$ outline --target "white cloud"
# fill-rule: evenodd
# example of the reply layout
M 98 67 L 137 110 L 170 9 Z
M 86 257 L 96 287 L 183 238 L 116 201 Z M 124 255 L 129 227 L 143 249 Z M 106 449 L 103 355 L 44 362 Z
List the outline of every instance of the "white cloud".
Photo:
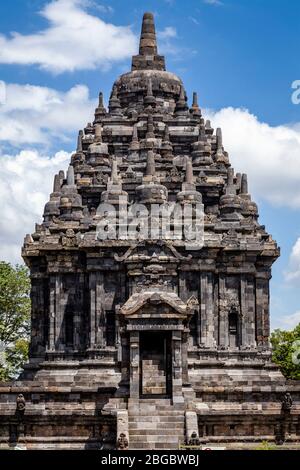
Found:
M 49 22 L 49 26 L 42 30 L 29 35 L 25 35 L 15 32 L 11 33 L 10 36 L 0 35 L 0 63 L 6 64 L 37 65 L 42 69 L 55 73 L 70 72 L 77 70 L 100 68 L 104 70 L 108 69 L 113 62 L 120 61 L 131 56 L 137 50 L 137 39 L 129 27 L 116 26 L 88 13 L 86 9 L 89 5 L 89 0 L 53 0 L 45 6 L 40 14 Z
M 200 25 L 200 23 L 195 17 L 189 16 L 189 20 L 195 24 L 196 25 Z
M 204 4 L 205 3 L 210 5 L 219 6 L 223 5 L 223 2 L 220 0 L 204 0 Z
M 172 38 L 177 37 L 177 32 L 175 28 L 170 26 L 168 26 L 163 29 L 165 30 L 159 31 L 158 31 L 157 35 L 159 39 L 165 40 L 168 39 Z
M 14 263 L 21 262 L 21 247 L 26 233 L 32 233 L 34 229 L 34 222 L 41 222 L 44 205 L 49 198 L 49 195 L 52 190 L 53 180 L 54 174 L 61 169 L 66 169 L 71 155 L 62 151 L 57 153 L 51 158 L 42 155 L 35 151 L 22 151 L 16 155 L 1 155 L 0 190 L 1 209 L 0 228 L 0 260 L 6 260 Z
M 114 12 L 114 8 L 108 5 L 105 5 L 99 4 L 95 1 L 91 0 L 86 0 L 88 3 L 88 5 L 94 8 L 100 12 L 104 14 L 111 14 Z
M 300 322 L 300 311 L 298 311 L 293 314 L 280 317 L 282 318 L 276 319 L 276 323 L 274 328 L 272 329 L 278 328 L 291 330 L 295 328 Z
M 288 269 L 285 273 L 285 278 L 288 283 L 297 284 L 299 288 L 300 278 L 300 238 L 298 238 L 298 239 L 292 249 L 292 250 L 289 261 L 289 265 Z
M 6 84 L 6 99 L 4 104 L 0 108 L 0 141 L 8 142 L 14 145 L 35 144 L 48 144 L 54 138 L 58 139 L 62 141 L 67 141 L 72 133 L 76 132 L 88 121 L 93 120 L 93 113 L 97 104 L 97 100 L 91 100 L 89 96 L 89 91 L 87 87 L 82 85 L 75 86 L 66 92 L 60 92 L 56 90 L 45 87 L 28 85 Z
M 171 26 L 166 26 L 163 30 L 157 31 L 157 37 L 159 41 L 158 48 L 160 54 L 167 56 L 171 55 L 176 57 L 176 60 L 181 60 L 192 53 L 194 52 L 189 49 L 179 46 L 173 40 L 177 38 L 178 39 L 177 29 Z
M 213 127 L 221 127 L 223 132 L 223 140 L 225 149 L 229 152 L 230 160 L 236 171 L 248 173 L 249 177 L 250 188 L 254 197 L 267 201 L 275 206 L 295 208 L 300 208 L 300 131 L 299 124 L 292 127 L 286 125 L 274 126 L 259 121 L 258 118 L 245 109 L 236 109 L 229 107 L 216 112 L 210 111 L 205 113 L 208 118 L 212 120 Z

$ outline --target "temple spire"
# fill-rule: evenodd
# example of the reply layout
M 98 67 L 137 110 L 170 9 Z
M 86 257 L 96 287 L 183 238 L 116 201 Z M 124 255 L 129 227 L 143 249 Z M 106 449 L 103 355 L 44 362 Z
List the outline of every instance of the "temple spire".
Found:
M 134 56 L 132 60 L 132 70 L 165 70 L 165 60 L 163 56 L 158 55 L 157 41 L 155 28 L 154 17 L 152 13 L 148 12 L 144 14 L 142 24 L 139 47 L 139 54 Z
M 152 13 L 147 12 L 143 15 L 143 19 L 141 31 L 139 50 L 139 55 L 153 55 L 151 56 L 157 55 L 157 44 L 155 26 L 154 21 L 154 17 Z

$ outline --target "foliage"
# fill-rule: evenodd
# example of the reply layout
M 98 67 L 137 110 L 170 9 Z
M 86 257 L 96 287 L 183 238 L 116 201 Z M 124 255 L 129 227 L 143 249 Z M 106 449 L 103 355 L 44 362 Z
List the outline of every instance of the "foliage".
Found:
M 271 342 L 273 349 L 273 360 L 279 367 L 285 377 L 289 379 L 300 379 L 300 324 L 293 329 L 295 330 L 287 331 L 277 329 L 272 333 L 271 338 Z
M 9 380 L 16 377 L 19 372 L 22 365 L 26 360 L 28 355 L 28 343 L 30 327 L 30 280 L 27 267 L 17 265 L 13 267 L 10 263 L 0 262 L 0 380 Z
M 260 444 L 255 450 L 261 450 L 265 451 L 270 450 L 275 450 L 276 448 L 276 446 L 274 444 L 270 443 L 269 442 L 265 440 L 266 441 L 262 441 Z

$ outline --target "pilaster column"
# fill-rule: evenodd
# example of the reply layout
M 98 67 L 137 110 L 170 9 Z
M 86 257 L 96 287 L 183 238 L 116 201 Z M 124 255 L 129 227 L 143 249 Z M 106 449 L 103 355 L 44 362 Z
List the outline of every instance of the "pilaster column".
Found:
M 270 322 L 269 305 L 269 276 L 263 273 L 257 275 L 256 282 L 256 328 L 257 342 L 258 346 L 263 347 L 269 347 Z
M 202 272 L 200 276 L 200 317 L 199 321 L 201 321 L 201 333 L 200 344 L 207 348 L 215 348 L 216 344 L 214 336 L 214 304 L 213 273 L 207 272 L 209 273 Z
M 131 331 L 130 334 L 130 398 L 138 399 L 140 394 L 140 356 L 139 331 Z
M 59 350 L 63 349 L 64 343 L 64 338 L 62 338 L 63 326 L 63 321 L 64 305 L 62 301 L 61 294 L 61 290 L 62 278 L 60 274 L 55 274 L 50 276 L 49 281 L 49 333 L 48 350 L 51 351 Z
M 31 333 L 30 350 L 30 354 L 38 354 L 45 351 L 45 340 L 47 346 L 49 339 L 44 337 L 45 328 L 45 324 L 48 320 L 46 317 L 47 308 L 46 303 L 44 292 L 46 287 L 46 281 L 42 277 L 37 279 L 32 279 L 31 296 Z
M 189 383 L 188 372 L 188 343 L 189 329 L 188 329 L 183 332 L 182 333 L 182 376 L 183 384 L 187 384 Z
M 241 313 L 242 333 L 241 344 L 242 348 L 256 348 L 255 331 L 255 301 L 254 282 L 254 278 L 242 274 L 241 279 Z
M 225 275 L 221 273 L 219 276 L 219 300 L 220 298 L 219 305 L 219 345 L 221 349 L 227 349 L 229 345 L 229 334 L 228 317 L 228 313 L 227 308 L 224 308 L 223 304 L 225 299 L 226 293 L 225 279 Z
M 74 305 L 73 328 L 73 347 L 76 351 L 85 345 L 83 345 L 82 328 L 82 320 L 84 305 L 84 285 L 85 281 L 84 274 L 80 273 L 82 274 L 75 275 L 76 282 L 76 286 L 74 292 L 74 298 L 75 300 Z
M 49 279 L 49 324 L 48 343 L 48 347 L 49 351 L 54 351 L 55 349 L 55 325 L 56 303 L 56 279 L 55 275 L 51 275 Z
M 177 330 L 173 330 L 172 333 L 172 377 L 172 396 L 174 404 L 183 401 L 182 388 L 182 347 L 181 349 L 182 343 L 182 332 Z
M 65 346 L 64 322 L 64 313 L 66 305 L 65 299 L 63 298 L 62 291 L 62 286 L 63 280 L 61 274 L 56 274 L 55 291 L 55 350 L 59 351 L 63 351 Z
M 92 349 L 101 348 L 105 347 L 105 325 L 104 314 L 102 305 L 103 293 L 103 284 L 102 286 L 103 277 L 102 273 L 96 272 L 91 272 L 89 278 L 90 304 L 90 311 L 89 334 L 89 348 Z

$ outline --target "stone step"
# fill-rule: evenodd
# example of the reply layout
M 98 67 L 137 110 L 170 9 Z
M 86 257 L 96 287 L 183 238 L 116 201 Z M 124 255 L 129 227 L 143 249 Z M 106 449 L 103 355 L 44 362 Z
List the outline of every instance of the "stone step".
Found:
M 155 365 L 153 366 L 158 366 L 162 368 L 164 368 L 164 363 L 158 359 L 155 358 L 153 359 L 142 360 L 142 365 L 143 367 L 148 366 L 146 367 L 150 366 Z
M 159 415 L 150 416 L 146 414 L 140 414 L 138 415 L 129 415 L 129 422 L 177 422 L 175 421 L 180 422 L 184 421 L 184 417 L 183 416 L 175 415 L 171 414 L 171 415 L 166 414 L 158 416 Z
M 163 371 L 159 371 L 155 369 L 156 370 L 148 370 L 143 373 L 142 376 L 143 381 L 152 379 L 153 382 L 156 379 L 166 382 L 166 376 L 164 372 Z
M 142 415 L 129 416 L 129 422 L 135 423 L 137 422 L 141 422 L 146 423 L 144 422 L 149 422 L 158 423 L 156 422 L 165 423 L 171 423 L 169 422 L 177 423 L 175 422 L 181 423 L 184 421 L 184 417 L 180 417 L 172 415 L 165 415 L 157 417 L 159 418 L 158 420 L 156 416 L 154 417 L 150 417 L 144 414 Z
M 162 416 L 160 417 L 167 416 L 183 416 L 182 410 L 171 410 L 173 411 L 166 409 L 154 409 L 145 408 L 147 409 L 142 408 L 138 408 L 132 409 L 128 408 L 129 416 L 130 417 L 135 415 L 140 417 L 144 416 L 147 417 L 153 413 L 154 413 L 155 416 Z
M 166 375 L 164 370 L 159 369 L 155 367 L 147 367 L 147 370 L 144 370 L 142 376 L 143 374 L 143 378 L 149 376 L 151 377 L 153 373 L 156 376 L 160 376 L 165 377 Z
M 160 442 L 171 443 L 178 443 L 183 437 L 183 435 L 169 435 L 161 434 L 151 435 L 149 434 L 145 436 L 146 435 L 137 435 L 131 436 L 129 433 L 129 438 L 131 443 L 147 442 L 152 443 L 150 442 L 156 443 Z
M 145 400 L 135 404 L 133 403 L 128 403 L 128 406 L 135 407 L 151 409 L 167 409 L 172 410 L 179 409 L 177 404 L 175 405 L 171 405 L 168 403 L 161 402 L 159 398 L 156 402 L 157 403 L 150 403 Z
M 151 421 L 137 419 L 129 420 L 129 425 L 130 429 L 158 429 L 156 428 L 165 429 L 174 429 L 181 428 L 184 424 L 184 420 L 176 420 L 169 418 L 166 420 L 155 421 L 151 420 Z
M 174 433 L 179 433 L 182 429 L 182 424 L 181 426 L 169 428 L 170 429 L 163 429 L 163 431 L 161 427 L 159 427 L 156 429 L 147 429 L 140 427 L 142 428 L 132 429 L 131 425 L 129 428 L 130 437 L 133 439 L 140 436 L 159 436 L 163 435 L 166 439 L 170 436 L 174 436 Z
M 131 404 L 140 404 L 138 405 L 147 404 L 169 404 L 167 405 L 172 406 L 171 403 L 171 399 L 169 398 L 142 398 L 138 400 L 130 399 L 129 399 L 128 403 Z
M 172 444 L 164 444 L 160 443 L 162 444 L 139 444 L 138 446 L 132 447 L 130 445 L 130 450 L 178 450 L 178 445 Z
M 129 414 L 129 421 L 140 421 L 144 422 L 151 421 L 155 422 L 159 421 L 161 422 L 165 421 L 167 422 L 168 420 L 181 422 L 184 418 L 184 417 L 177 414 L 168 414 L 166 411 L 165 413 L 161 415 L 157 415 L 148 416 L 150 415 L 146 413 L 134 414 Z

